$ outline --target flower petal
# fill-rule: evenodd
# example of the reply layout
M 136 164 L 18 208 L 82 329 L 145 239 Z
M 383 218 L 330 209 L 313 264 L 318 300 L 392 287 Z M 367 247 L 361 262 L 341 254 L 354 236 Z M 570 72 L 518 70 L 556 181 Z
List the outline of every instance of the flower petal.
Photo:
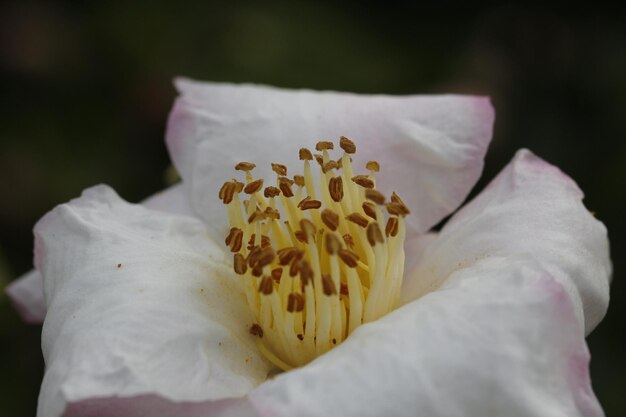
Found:
M 29 324 L 42 324 L 46 313 L 46 309 L 43 292 L 43 284 L 41 275 L 37 270 L 32 270 L 13 281 L 13 282 L 5 288 L 6 293 L 13 303 L 23 321 Z
M 255 176 L 267 179 L 274 177 L 270 169 L 270 162 L 282 162 L 293 168 L 297 167 L 298 148 L 305 147 L 312 149 L 317 140 L 337 140 L 342 134 L 356 141 L 358 151 L 355 157 L 356 169 L 365 171 L 365 161 L 376 160 L 383 166 L 378 180 L 381 190 L 397 190 L 415 214 L 408 219 L 411 233 L 424 232 L 456 208 L 465 198 L 482 171 L 484 154 L 491 137 L 494 112 L 487 98 L 464 96 L 412 96 L 396 97 L 380 95 L 366 96 L 346 93 L 287 90 L 263 86 L 201 83 L 179 78 L 175 83 L 181 94 L 170 115 L 166 137 L 171 156 L 191 195 L 192 207 L 221 237 L 227 224 L 226 213 L 217 197 L 220 185 L 235 174 L 234 165 L 242 160 L 256 163 Z
M 358 328 L 344 343 L 305 367 L 282 375 L 262 385 L 250 395 L 261 416 L 385 416 L 471 417 L 476 416 L 555 416 L 602 416 L 602 411 L 591 389 L 588 371 L 589 354 L 578 326 L 571 301 L 561 286 L 545 272 L 527 260 L 489 258 L 456 272 L 445 288 L 404 306 L 377 321 Z
M 605 315 L 608 306 L 611 269 L 606 228 L 589 213 L 582 203 L 583 194 L 574 182 L 557 168 L 545 162 L 525 149 L 518 152 L 513 160 L 476 199 L 456 213 L 440 233 L 437 239 L 428 246 L 423 255 L 423 260 L 415 271 L 407 277 L 404 294 L 405 301 L 412 300 L 440 286 L 454 271 L 464 268 L 482 258 L 497 256 L 507 257 L 525 254 L 537 262 L 568 291 L 575 305 L 581 326 L 588 334 Z
M 42 344 L 46 367 L 39 403 L 39 417 L 60 416 L 68 403 L 75 403 L 98 397 L 129 397 L 155 395 L 173 402 L 208 401 L 244 395 L 267 377 L 268 365 L 260 356 L 245 324 L 251 321 L 244 297 L 234 275 L 225 263 L 222 250 L 208 239 L 206 229 L 200 221 L 187 217 L 154 211 L 124 202 L 107 186 L 98 186 L 84 192 L 82 197 L 58 207 L 44 217 L 35 228 L 37 255 L 35 263 L 41 266 L 48 309 L 42 336 Z
M 43 281 L 40 273 L 36 270 L 32 270 L 15 280 L 6 288 L 6 292 L 13 303 L 24 322 L 31 324 L 41 324 L 45 317 L 46 311 L 46 307 L 43 290 Z M 141 204 L 148 208 L 169 213 L 193 216 L 192 211 L 182 184 L 176 184 L 147 198 Z

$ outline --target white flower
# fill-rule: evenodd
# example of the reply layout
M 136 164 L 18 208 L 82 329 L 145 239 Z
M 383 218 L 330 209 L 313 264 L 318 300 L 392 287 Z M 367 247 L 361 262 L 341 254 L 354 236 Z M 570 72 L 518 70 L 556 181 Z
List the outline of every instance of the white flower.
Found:
M 7 290 L 30 322 L 45 317 L 42 339 L 46 367 L 37 416 L 228 416 L 241 415 L 280 416 L 597 416 L 604 415 L 591 389 L 588 372 L 589 355 L 584 338 L 606 314 L 611 268 L 606 230 L 582 205 L 582 194 L 573 180 L 524 149 L 475 200 L 458 211 L 437 235 L 426 231 L 461 204 L 480 174 L 493 123 L 493 112 L 487 98 L 453 96 L 390 97 L 286 90 L 247 85 L 203 84 L 181 79 L 176 83 L 181 94 L 172 111 L 167 137 L 170 154 L 184 181 L 139 205 L 126 203 L 105 185 L 86 190 L 81 197 L 52 210 L 36 225 L 35 264 L 37 269 Z M 346 341 L 305 366 L 266 380 L 272 366 L 263 358 L 246 326 L 254 322 L 222 241 L 227 229 L 226 211 L 215 195 L 237 161 L 255 161 L 261 176 L 270 177 L 270 162 L 295 160 L 298 149 L 341 134 L 354 139 L 360 148 L 354 164 L 376 159 L 384 169 L 377 180 L 380 190 L 397 190 L 413 212 L 407 219 L 406 270 L 402 294 L 403 306 L 376 321 L 360 326 Z

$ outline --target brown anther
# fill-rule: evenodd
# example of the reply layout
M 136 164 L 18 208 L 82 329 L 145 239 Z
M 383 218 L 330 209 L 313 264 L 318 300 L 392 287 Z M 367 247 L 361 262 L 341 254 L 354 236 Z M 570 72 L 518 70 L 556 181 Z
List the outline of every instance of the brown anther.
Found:
M 364 217 L 360 214 L 355 212 L 356 213 L 352 213 L 346 217 L 347 220 L 352 222 L 362 227 L 366 227 L 368 225 L 369 221 Z
M 394 192 L 393 191 L 391 198 L 391 202 L 399 205 L 403 207 L 400 209 L 404 212 L 404 216 L 410 214 L 410 211 L 406 205 L 400 197 Z
M 250 268 L 254 268 L 258 263 L 259 256 L 261 252 L 261 248 L 260 246 L 257 246 L 253 247 L 248 255 L 247 260 L 248 265 Z
M 220 200 L 222 200 L 224 204 L 228 204 L 232 201 L 237 187 L 235 183 L 229 181 L 224 183 L 219 192 L 219 196 Z
M 327 253 L 331 255 L 334 255 L 338 253 L 342 246 L 341 242 L 338 237 L 334 234 L 332 233 L 328 233 L 325 240 Z
M 255 266 L 258 266 L 263 267 L 272 263 L 272 262 L 275 258 L 275 253 L 272 247 L 265 247 L 267 248 L 262 248 L 258 256 L 258 258 Z
M 374 183 L 368 176 L 364 175 L 358 175 L 351 178 L 351 180 L 357 184 L 365 188 L 371 189 L 374 188 Z
M 377 222 L 373 222 L 368 225 L 366 233 L 368 241 L 371 246 L 375 246 L 378 243 L 384 243 L 384 238 Z
M 254 277 L 261 277 L 263 274 L 263 268 L 257 265 L 253 269 L 252 267 L 252 272 L 251 272 Z
M 300 261 L 300 259 L 298 258 L 293 258 L 293 259 L 289 268 L 289 276 L 293 278 L 294 277 L 299 273 Z
M 231 252 L 238 252 L 242 249 L 243 232 L 241 229 L 234 227 L 230 229 L 230 230 L 228 235 L 225 240 L 225 245 L 231 248 Z
M 263 179 L 258 179 L 249 183 L 245 186 L 244 191 L 247 194 L 253 194 L 258 191 L 263 187 Z
M 304 306 L 305 300 L 302 294 L 296 293 L 291 293 L 288 295 L 287 310 L 287 311 L 292 313 L 295 312 L 300 312 L 304 310 Z
M 348 233 L 347 233 L 342 236 L 345 243 L 349 248 L 354 248 L 355 245 L 352 236 Z
M 271 277 L 269 276 L 264 276 L 261 281 L 258 290 L 261 294 L 268 295 L 272 294 L 274 287 L 274 283 Z
M 315 209 L 319 209 L 321 206 L 321 202 L 318 200 L 314 200 L 307 196 L 307 197 L 298 203 L 297 207 L 304 211 L 304 210 Z
M 323 166 L 323 156 L 320 154 L 314 154 L 315 159 L 320 166 Z
M 242 182 L 238 181 L 235 179 L 233 179 L 233 181 L 235 184 L 235 189 L 237 193 L 241 193 L 243 191 L 245 184 Z
M 336 338 L 333 338 L 332 341 L 333 345 L 336 345 L 337 343 L 337 342 Z
M 254 163 L 244 162 L 240 162 L 235 166 L 235 170 L 248 172 L 249 171 L 253 170 L 256 166 Z
M 389 214 L 399 216 L 403 216 L 403 217 L 409 214 L 410 214 L 410 212 L 406 206 L 404 204 L 396 202 L 391 202 L 386 205 L 387 210 Z
M 234 270 L 238 275 L 242 275 L 246 273 L 247 269 L 246 261 L 244 257 L 240 253 L 236 253 L 234 256 Z
M 376 161 L 368 161 L 366 164 L 366 169 L 371 171 L 378 172 L 380 171 L 380 166 L 378 162 Z
M 385 231 L 387 237 L 391 236 L 394 237 L 398 234 L 399 222 L 397 217 L 390 217 L 387 222 L 386 226 Z
M 301 148 L 299 151 L 299 159 L 302 160 L 313 160 L 313 156 L 311 152 L 306 148 Z
M 339 158 L 336 160 L 337 166 L 338 169 L 342 169 L 343 167 L 343 158 Z
M 276 163 L 271 163 L 272 170 L 277 174 L 280 176 L 286 176 L 287 174 L 287 168 L 285 165 Z
M 350 154 L 354 154 L 356 151 L 356 146 L 354 142 L 344 136 L 340 136 L 340 146 L 346 153 Z
M 317 231 L 316 226 L 309 220 L 305 218 L 300 220 L 300 226 L 301 230 L 305 233 L 305 238 L 307 242 L 310 241 L 314 241 Z
M 275 268 L 271 271 L 271 276 L 274 281 L 278 283 L 280 282 L 282 276 L 283 268 L 279 267 Z
M 366 189 L 365 192 L 365 198 L 379 205 L 381 205 L 385 203 L 385 196 L 381 193 L 378 191 L 374 189 Z
M 313 278 L 314 274 L 309 263 L 305 260 L 302 260 L 298 261 L 298 270 L 300 274 L 300 277 L 302 284 L 303 289 Z
M 294 196 L 294 194 L 290 186 L 294 183 L 289 178 L 285 177 L 280 177 L 279 180 L 279 187 L 284 196 L 289 198 Z
M 267 198 L 272 198 L 277 196 L 280 194 L 280 190 L 276 187 L 272 186 L 269 186 L 265 188 L 264 192 L 264 196 Z
M 338 254 L 340 258 L 347 266 L 351 268 L 355 268 L 357 267 L 359 258 L 358 255 L 350 250 L 346 249 L 341 249 L 338 253 Z
M 303 336 L 302 334 L 297 334 L 297 338 L 301 341 L 302 341 L 304 337 Z
M 272 220 L 276 220 L 280 219 L 280 212 L 274 208 L 267 206 L 264 212 L 265 217 L 268 219 Z
M 257 208 L 256 210 L 252 212 L 248 218 L 248 224 L 251 224 L 255 222 L 264 220 L 265 218 L 265 213 L 261 211 Z
M 339 215 L 330 209 L 324 209 L 321 213 L 321 219 L 326 226 L 332 231 L 336 231 L 339 224 Z
M 377 220 L 377 217 L 375 207 L 373 203 L 369 202 L 365 201 L 367 202 L 363 202 L 362 207 L 366 215 L 375 220 Z
M 304 176 L 300 175 L 294 175 L 293 179 L 295 184 L 300 187 L 306 186 L 305 185 L 305 180 Z
M 327 163 L 322 166 L 322 172 L 325 173 L 326 173 L 333 169 L 338 169 L 336 161 L 332 160 L 329 160 Z
M 290 263 L 292 259 L 301 257 L 302 253 L 297 248 L 293 247 L 286 247 L 288 248 L 283 248 L 277 251 L 277 255 L 279 260 L 279 264 L 284 266 Z
M 299 230 L 298 230 L 294 232 L 294 234 L 297 240 L 303 243 L 307 243 L 307 240 L 306 235 L 303 231 Z
M 270 246 L 271 246 L 271 240 L 268 236 L 264 235 L 261 235 L 261 249 L 264 249 Z M 250 251 L 254 248 L 255 244 L 256 236 L 257 235 L 253 233 L 250 238 L 248 242 L 247 249 Z
M 337 292 L 336 287 L 330 275 L 324 274 L 322 275 L 322 279 L 323 293 L 328 296 L 329 296 L 333 295 L 338 293 Z
M 341 283 L 340 286 L 340 294 L 346 296 L 350 295 L 349 294 L 349 290 L 347 284 Z
M 258 324 L 257 325 L 256 323 L 252 325 L 249 330 L 250 334 L 257 336 L 260 338 L 264 337 L 263 336 L 263 331 L 262 327 Z
M 328 141 L 318 141 L 315 148 L 318 151 L 328 150 L 332 150 L 334 149 L 334 145 L 332 142 Z
M 341 176 L 337 176 L 330 179 L 329 184 L 329 193 L 334 202 L 341 202 L 344 196 L 343 189 L 343 181 Z

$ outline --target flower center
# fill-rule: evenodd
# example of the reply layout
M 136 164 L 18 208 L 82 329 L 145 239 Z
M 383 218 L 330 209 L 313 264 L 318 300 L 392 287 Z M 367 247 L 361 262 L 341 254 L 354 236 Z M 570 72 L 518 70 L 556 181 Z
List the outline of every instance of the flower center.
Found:
M 340 146 L 344 152 L 339 160 L 330 159 L 329 152 L 334 147 L 332 142 L 318 142 L 315 149 L 322 154 L 312 154 L 307 148 L 300 149 L 299 156 L 304 163 L 304 175 L 287 176 L 287 167 L 274 162 L 271 167 L 277 175 L 276 186 L 263 187 L 263 179 L 253 179 L 254 164 L 247 162 L 238 163 L 234 169 L 245 172 L 245 183 L 234 180 L 225 183 L 219 193 L 220 199 L 227 205 L 231 227 L 225 242 L 234 254 L 234 271 L 242 277 L 247 300 L 256 320 L 249 331 L 258 337 L 257 343 L 264 356 L 275 365 L 284 370 L 304 365 L 343 341 L 360 325 L 379 318 L 395 308 L 399 297 L 404 265 L 405 217 L 410 211 L 394 192 L 389 202 L 376 188 L 376 175 L 380 165 L 374 161 L 366 163 L 367 175 L 354 175 L 350 155 L 356 152 L 356 144 L 342 136 Z M 311 164 L 314 159 L 319 166 L 319 180 L 315 180 Z M 387 210 L 386 222 L 383 207 Z

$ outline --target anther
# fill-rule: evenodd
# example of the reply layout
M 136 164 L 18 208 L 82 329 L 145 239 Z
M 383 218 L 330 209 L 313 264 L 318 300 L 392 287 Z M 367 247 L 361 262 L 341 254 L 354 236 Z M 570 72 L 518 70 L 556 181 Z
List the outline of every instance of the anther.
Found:
M 280 194 L 280 190 L 276 187 L 272 186 L 269 186 L 265 188 L 264 192 L 264 196 L 267 198 L 272 198 L 277 196 Z
M 397 204 L 401 206 L 401 211 L 405 213 L 402 215 L 406 215 L 410 214 L 410 211 L 406 205 L 400 197 L 394 192 L 393 191 L 391 198 L 391 202 Z
M 302 284 L 303 287 L 307 285 L 313 278 L 314 274 L 309 263 L 305 260 L 302 260 L 298 261 L 298 270 L 300 274 L 300 277 Z
M 280 177 L 279 180 L 279 187 L 284 196 L 289 198 L 294 196 L 291 186 L 294 183 L 289 178 L 285 177 Z
M 409 210 L 404 204 L 396 202 L 391 202 L 386 205 L 387 210 L 389 214 L 399 216 L 403 216 L 403 217 L 411 213 L 410 212 Z
M 334 145 L 332 142 L 328 141 L 318 141 L 315 148 L 318 151 L 328 150 L 332 150 L 334 149 Z
M 338 237 L 334 234 L 332 233 L 328 233 L 325 240 L 327 253 L 328 252 L 330 255 L 334 255 L 338 253 L 341 248 L 341 242 Z
M 344 196 L 343 189 L 343 182 L 341 176 L 337 176 L 330 179 L 329 184 L 329 193 L 334 202 L 341 202 Z
M 305 218 L 300 220 L 300 227 L 305 236 L 307 242 L 311 242 L 314 241 L 317 230 L 315 225 L 309 220 Z
M 304 211 L 304 210 L 315 209 L 319 209 L 321 206 L 321 201 L 311 199 L 309 196 L 308 196 L 298 203 L 297 207 Z
M 251 326 L 249 331 L 251 335 L 257 336 L 260 338 L 264 337 L 263 336 L 263 330 L 261 326 L 260 325 L 255 323 Z
M 249 171 L 253 170 L 256 166 L 254 163 L 244 162 L 240 162 L 235 166 L 235 170 L 248 172 Z
M 284 165 L 276 163 L 271 163 L 271 167 L 274 172 L 281 176 L 286 176 L 287 174 L 287 167 Z
M 356 146 L 353 141 L 352 141 L 344 136 L 341 136 L 340 141 L 340 146 L 346 153 L 350 154 L 354 154 L 356 151 Z
M 247 194 L 253 194 L 258 191 L 263 187 L 263 179 L 258 179 L 249 183 L 245 186 L 244 191 Z
M 323 291 L 325 295 L 330 296 L 338 293 L 337 292 L 337 291 L 334 283 L 330 275 L 324 274 L 322 276 L 322 281 Z
M 379 227 L 378 223 L 374 222 L 373 222 L 368 225 L 367 230 L 366 232 L 368 241 L 371 246 L 375 246 L 377 242 L 378 243 L 384 243 L 384 239 Z
M 246 273 L 247 269 L 246 261 L 244 257 L 240 253 L 236 253 L 234 256 L 234 271 L 239 275 L 243 275 Z
M 360 226 L 365 228 L 368 225 L 369 221 L 359 213 L 351 213 L 345 218 L 348 220 Z
M 261 248 L 264 249 L 272 245 L 269 236 L 264 235 L 261 235 Z M 255 245 L 254 243 L 256 238 L 256 234 L 253 233 L 250 238 L 248 242 L 247 248 L 250 252 Z
M 300 175 L 294 175 L 294 177 L 293 179 L 296 185 L 300 187 L 306 186 L 305 185 L 305 180 L 304 176 Z
M 374 189 L 366 189 L 365 192 L 365 198 L 379 205 L 381 205 L 385 203 L 385 196 L 381 193 L 378 191 Z
M 254 246 L 248 255 L 247 260 L 248 265 L 251 269 L 257 265 L 259 256 L 261 251 L 261 247 L 259 246 Z
M 288 264 L 295 258 L 301 257 L 302 253 L 297 248 L 293 247 L 286 247 L 288 248 L 283 248 L 277 251 L 277 255 L 279 260 L 279 264 L 284 266 Z
M 385 232 L 387 237 L 391 236 L 394 237 L 398 234 L 399 223 L 397 217 L 390 217 L 387 222 L 386 229 L 385 227 Z
M 345 244 L 350 248 L 354 248 L 354 241 L 351 235 L 347 233 L 342 236 L 343 239 Z
M 274 287 L 274 283 L 271 277 L 269 276 L 264 276 L 262 279 L 258 290 L 261 294 L 268 295 L 272 294 Z
M 325 173 L 329 172 L 330 170 L 338 168 L 337 167 L 337 165 L 336 161 L 332 160 L 331 160 L 327 162 L 328 163 L 322 165 L 322 172 Z
M 378 162 L 376 161 L 368 161 L 366 164 L 366 169 L 371 170 L 369 171 L 379 172 L 380 170 L 380 166 Z
M 299 151 L 299 159 L 302 160 L 313 160 L 313 156 L 311 152 L 306 148 L 301 148 Z
M 265 218 L 265 214 L 257 208 L 256 210 L 252 212 L 248 218 L 248 224 L 251 224 L 255 222 L 264 220 Z
M 301 294 L 297 293 L 291 293 L 288 295 L 287 310 L 287 311 L 292 313 L 295 312 L 299 312 L 303 311 L 305 302 L 304 298 Z
M 273 249 L 271 247 L 267 247 L 263 249 L 262 248 L 258 256 L 255 267 L 256 266 L 258 266 L 263 267 L 267 265 L 271 264 L 275 257 L 275 253 Z
M 278 283 L 280 282 L 282 276 L 283 268 L 277 267 L 278 268 L 274 268 L 271 272 L 271 276 L 274 281 Z
M 330 209 L 325 208 L 322 212 L 321 215 L 321 219 L 326 226 L 332 231 L 336 231 L 339 224 L 339 215 Z
M 264 213 L 265 217 L 271 220 L 276 220 L 280 219 L 280 213 L 279 211 L 268 206 L 265 210 Z
M 343 249 L 339 250 L 338 254 L 340 258 L 347 266 L 351 268 L 355 268 L 357 267 L 359 258 L 358 255 L 350 250 L 346 249 Z
M 235 179 L 233 179 L 233 183 L 235 184 L 235 189 L 237 193 L 241 193 L 243 191 L 245 184 L 242 182 L 238 181 Z
M 374 188 L 374 183 L 368 176 L 364 175 L 358 175 L 350 179 L 352 180 L 352 181 L 361 186 L 365 188 L 371 189 Z
M 315 159 L 320 166 L 323 166 L 323 156 L 320 154 L 314 154 Z
M 231 248 L 231 252 L 238 252 L 242 249 L 243 232 L 241 229 L 234 227 L 230 229 L 230 230 L 228 235 L 225 240 L 225 244 Z
M 237 187 L 235 183 L 231 182 L 225 182 L 221 188 L 219 192 L 219 197 L 223 202 L 224 204 L 228 204 L 232 201 Z
M 377 220 L 377 217 L 375 207 L 373 203 L 369 202 L 365 201 L 367 202 L 363 202 L 362 207 L 366 215 L 375 220 Z

